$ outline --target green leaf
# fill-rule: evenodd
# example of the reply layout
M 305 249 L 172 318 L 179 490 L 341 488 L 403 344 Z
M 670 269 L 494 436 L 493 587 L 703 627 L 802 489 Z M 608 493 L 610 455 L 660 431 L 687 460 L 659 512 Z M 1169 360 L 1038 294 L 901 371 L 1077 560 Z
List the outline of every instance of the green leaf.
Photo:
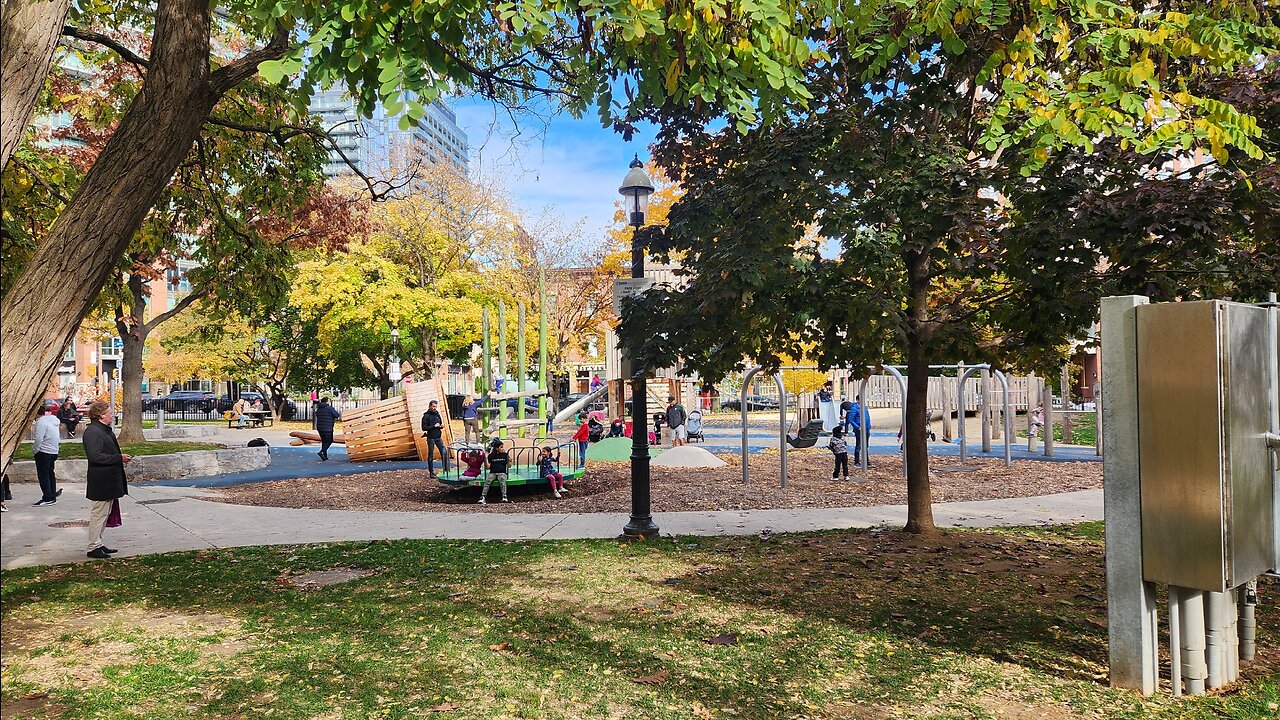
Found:
M 269 60 L 259 63 L 258 68 L 258 73 L 267 83 L 276 84 L 282 82 L 286 74 L 283 61 L 281 60 Z

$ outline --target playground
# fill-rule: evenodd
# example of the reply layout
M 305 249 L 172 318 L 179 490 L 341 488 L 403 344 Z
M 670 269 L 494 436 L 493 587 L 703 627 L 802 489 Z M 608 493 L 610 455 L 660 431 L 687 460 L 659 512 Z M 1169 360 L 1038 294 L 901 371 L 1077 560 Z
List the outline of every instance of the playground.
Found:
M 567 481 L 565 497 L 555 500 L 544 486 L 512 487 L 509 504 L 477 508 L 478 488 L 457 490 L 429 479 L 419 468 L 223 485 L 211 491 L 207 498 L 238 504 L 295 508 L 318 507 L 363 510 L 540 513 L 626 513 L 630 502 L 630 471 L 627 463 L 590 461 L 581 477 Z M 900 455 L 876 455 L 867 479 L 832 480 L 830 453 L 824 450 L 791 453 L 788 488 L 778 489 L 779 455 L 765 450 L 750 456 L 753 481 L 743 484 L 739 458 L 732 454 L 720 456 L 728 465 L 718 468 L 652 468 L 653 508 L 657 512 L 806 508 L 863 507 L 906 503 L 906 485 L 902 477 Z M 946 502 L 1034 496 L 1101 488 L 1103 467 L 1097 462 L 1039 462 L 1020 459 L 1007 469 L 998 459 L 933 457 L 931 484 L 936 502 Z

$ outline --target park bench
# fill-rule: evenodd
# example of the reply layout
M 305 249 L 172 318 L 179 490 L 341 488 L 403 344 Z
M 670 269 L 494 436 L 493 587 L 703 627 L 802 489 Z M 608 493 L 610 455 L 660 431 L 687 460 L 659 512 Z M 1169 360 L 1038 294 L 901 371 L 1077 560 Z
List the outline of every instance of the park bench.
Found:
M 274 419 L 270 411 L 266 410 L 247 410 L 243 413 L 248 419 L 248 423 L 244 426 L 252 428 L 257 427 L 272 426 L 274 423 Z M 228 429 L 231 429 L 238 420 L 231 418 L 227 419 Z

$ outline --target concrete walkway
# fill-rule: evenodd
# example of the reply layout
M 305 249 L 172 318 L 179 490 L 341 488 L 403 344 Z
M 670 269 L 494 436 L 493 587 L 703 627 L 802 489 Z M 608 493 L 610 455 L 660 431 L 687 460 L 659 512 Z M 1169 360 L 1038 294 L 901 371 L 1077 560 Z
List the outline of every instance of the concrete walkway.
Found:
M 381 512 L 241 506 L 199 499 L 206 491 L 196 488 L 130 485 L 131 494 L 122 500 L 124 526 L 106 531 L 107 544 L 120 550 L 119 557 L 209 548 L 385 539 L 556 539 L 617 537 L 628 517 L 623 513 L 571 514 L 512 514 L 476 512 Z M 65 483 L 63 496 L 55 506 L 31 507 L 39 492 L 33 485 L 14 485 L 15 497 L 0 526 L 0 565 L 6 568 L 84 561 L 89 503 L 84 497 L 84 484 Z M 655 518 L 664 535 L 734 535 L 902 525 L 906 517 L 905 505 L 859 508 L 660 513 Z M 1102 518 L 1102 490 L 1094 490 L 1028 498 L 935 504 L 936 523 L 948 527 L 980 527 L 1071 523 Z

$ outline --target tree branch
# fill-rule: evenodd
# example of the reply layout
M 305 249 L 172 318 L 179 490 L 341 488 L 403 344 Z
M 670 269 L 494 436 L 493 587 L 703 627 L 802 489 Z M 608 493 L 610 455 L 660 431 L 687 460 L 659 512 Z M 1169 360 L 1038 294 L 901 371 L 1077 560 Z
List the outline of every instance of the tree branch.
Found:
M 258 65 L 264 61 L 280 59 L 287 52 L 292 28 L 283 22 L 276 30 L 270 41 L 263 47 L 249 52 L 233 62 L 218 69 L 211 74 L 208 81 L 211 90 L 219 97 L 257 72 Z
M 139 55 L 118 41 L 104 34 L 66 24 L 61 31 L 61 35 L 101 45 L 113 51 L 126 61 L 135 66 L 140 75 L 145 75 L 141 69 L 149 67 L 149 60 Z
M 16 167 L 20 167 L 33 177 L 38 184 L 39 184 L 57 200 L 65 204 L 70 201 L 46 180 L 32 167 L 15 154 L 11 157 L 11 161 Z
M 208 288 L 200 288 L 202 289 L 192 291 L 178 301 L 173 308 L 152 318 L 149 322 L 145 323 L 145 327 L 148 333 L 157 326 L 171 318 L 184 310 L 196 301 L 208 294 Z
M 412 174 L 402 182 L 397 183 L 385 180 L 376 180 L 365 173 L 349 157 L 331 135 L 333 129 L 355 121 L 349 120 L 336 124 L 327 130 L 289 125 L 271 127 L 247 124 L 224 119 L 211 115 L 205 123 L 247 133 L 256 133 L 271 136 L 281 143 L 299 136 L 307 136 L 319 143 L 330 147 L 337 153 L 344 163 L 366 186 L 372 200 L 376 202 L 384 199 L 397 190 L 410 184 L 416 176 Z

